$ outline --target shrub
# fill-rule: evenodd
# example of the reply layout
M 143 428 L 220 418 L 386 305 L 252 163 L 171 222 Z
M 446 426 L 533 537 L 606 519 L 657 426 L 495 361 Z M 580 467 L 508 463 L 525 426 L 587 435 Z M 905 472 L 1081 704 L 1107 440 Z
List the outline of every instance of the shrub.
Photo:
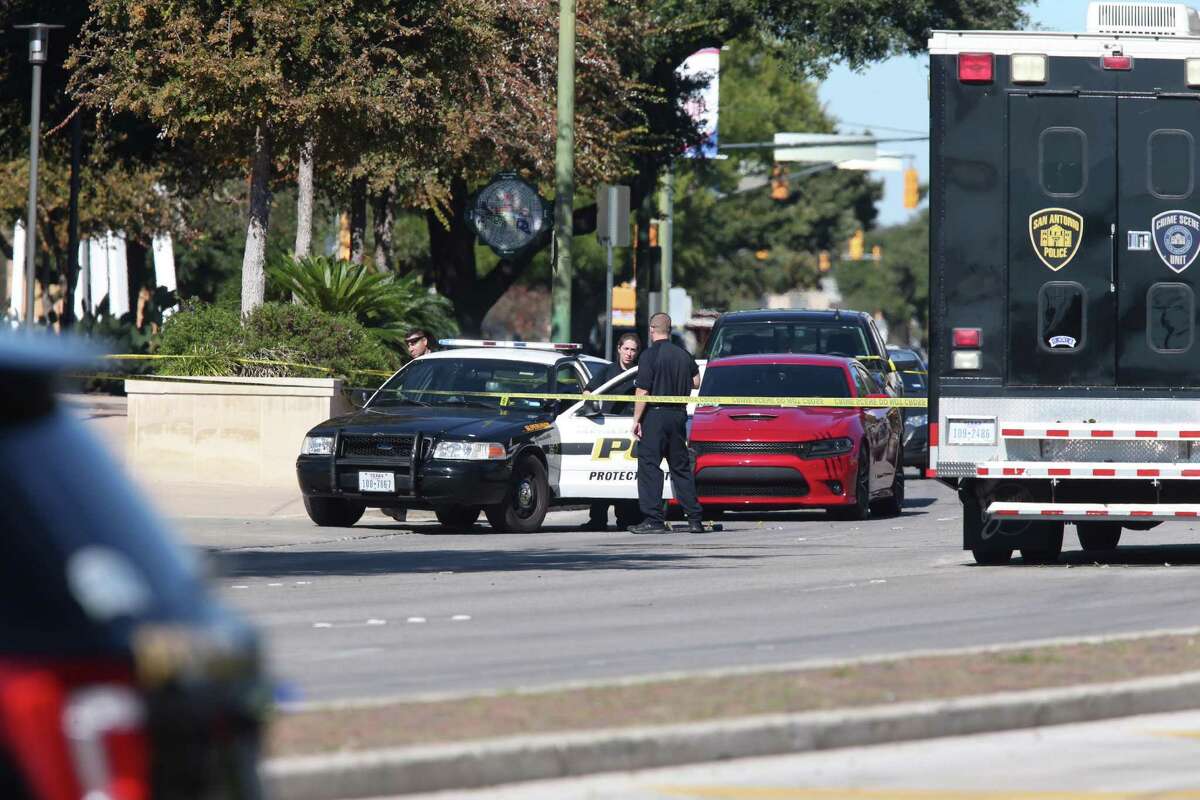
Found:
M 285 255 L 274 260 L 268 268 L 269 277 L 277 287 L 293 294 L 304 304 L 334 314 L 350 314 L 375 335 L 395 342 L 415 326 L 426 329 L 436 338 L 456 334 L 457 328 L 447 299 L 425 288 L 414 274 L 399 276 L 374 272 L 370 267 L 320 256 L 297 258 Z
M 286 303 L 265 303 L 242 320 L 233 309 L 203 304 L 191 305 L 171 316 L 163 327 L 159 354 L 188 356 L 158 362 L 158 373 L 176 375 L 225 375 L 318 377 L 324 375 L 338 375 L 369 384 L 379 383 L 380 377 L 363 375 L 362 370 L 391 371 L 399 366 L 400 356 L 370 334 L 353 317 L 326 313 L 316 308 Z M 285 363 L 252 363 L 256 361 Z

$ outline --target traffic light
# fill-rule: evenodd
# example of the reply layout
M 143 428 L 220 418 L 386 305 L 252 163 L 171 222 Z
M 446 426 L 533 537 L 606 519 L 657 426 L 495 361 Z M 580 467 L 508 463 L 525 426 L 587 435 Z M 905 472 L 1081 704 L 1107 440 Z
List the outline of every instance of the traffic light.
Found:
M 864 253 L 864 232 L 859 228 L 850 239 L 848 247 L 849 255 L 849 260 L 862 260 Z
M 779 164 L 775 164 L 772 169 L 771 180 L 771 198 L 777 201 L 783 201 L 789 198 L 790 192 L 784 172 L 783 166 Z
M 823 250 L 818 253 L 818 268 L 821 273 L 828 272 L 831 268 L 831 259 L 828 251 Z
M 920 199 L 918 171 L 914 168 L 908 168 L 904 173 L 904 186 L 903 205 L 905 209 L 914 209 L 918 206 Z
M 877 262 L 881 261 L 882 257 L 882 250 L 880 245 L 877 244 L 872 247 L 872 259 Z

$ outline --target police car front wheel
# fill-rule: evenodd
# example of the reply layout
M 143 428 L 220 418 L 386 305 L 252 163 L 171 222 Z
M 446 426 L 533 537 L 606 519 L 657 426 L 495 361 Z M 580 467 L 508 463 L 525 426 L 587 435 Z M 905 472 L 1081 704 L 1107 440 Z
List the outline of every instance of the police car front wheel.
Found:
M 323 527 L 348 527 L 354 525 L 362 516 L 365 510 L 365 505 L 338 498 L 306 497 L 303 500 L 306 511 L 311 520 L 317 525 Z
M 526 455 L 515 464 L 509 490 L 504 501 L 485 508 L 487 519 L 493 528 L 501 532 L 529 533 L 539 530 L 547 513 L 549 501 L 549 490 L 546 469 L 539 459 L 531 455 Z

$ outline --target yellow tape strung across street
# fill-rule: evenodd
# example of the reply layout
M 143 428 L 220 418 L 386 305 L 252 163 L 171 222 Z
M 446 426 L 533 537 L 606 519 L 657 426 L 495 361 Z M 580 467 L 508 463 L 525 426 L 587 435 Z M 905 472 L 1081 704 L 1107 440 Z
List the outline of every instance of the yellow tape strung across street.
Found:
M 402 394 L 491 398 L 499 398 L 501 407 L 510 407 L 513 400 L 555 400 L 571 402 L 592 401 L 616 403 L 644 402 L 654 404 L 713 406 L 796 407 L 851 408 L 855 407 L 876 408 L 926 408 L 928 403 L 927 398 L 840 398 L 818 397 L 684 396 L 646 396 L 638 398 L 632 395 L 580 394 L 533 392 L 503 392 L 444 390 L 387 390 Z M 228 383 L 214 377 L 193 376 L 137 375 L 124 376 L 105 374 L 90 375 L 73 375 L 69 377 L 84 378 L 146 380 L 167 380 L 177 382 Z M 173 355 L 122 354 L 103 357 L 110 360 L 141 360 L 208 357 L 197 355 Z M 301 367 L 329 372 L 329 368 L 288 362 L 253 359 L 228 359 L 236 363 Z M 355 374 L 389 376 L 395 373 L 374 370 L 355 370 Z M 237 385 L 260 385 L 239 381 Z

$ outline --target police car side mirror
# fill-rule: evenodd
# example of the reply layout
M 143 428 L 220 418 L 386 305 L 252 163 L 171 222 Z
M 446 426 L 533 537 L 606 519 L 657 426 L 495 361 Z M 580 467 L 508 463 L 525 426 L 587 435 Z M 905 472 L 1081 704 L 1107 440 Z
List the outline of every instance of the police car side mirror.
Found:
M 581 416 L 590 417 L 602 416 L 603 412 L 600 401 L 594 400 L 586 400 L 583 404 L 580 412 Z
M 371 390 L 363 389 L 352 389 L 350 395 L 350 403 L 356 408 L 361 408 L 365 407 L 372 394 Z

